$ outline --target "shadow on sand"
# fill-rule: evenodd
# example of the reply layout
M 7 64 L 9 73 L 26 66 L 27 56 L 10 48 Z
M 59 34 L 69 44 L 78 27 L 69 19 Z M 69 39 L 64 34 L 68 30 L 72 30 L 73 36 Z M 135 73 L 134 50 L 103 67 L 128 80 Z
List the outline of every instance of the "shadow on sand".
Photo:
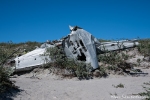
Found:
M 0 93 L 0 100 L 13 100 L 13 96 L 14 97 L 20 93 L 20 92 L 24 90 L 20 90 L 19 88 L 13 88 L 11 89 L 10 89 L 3 93 Z

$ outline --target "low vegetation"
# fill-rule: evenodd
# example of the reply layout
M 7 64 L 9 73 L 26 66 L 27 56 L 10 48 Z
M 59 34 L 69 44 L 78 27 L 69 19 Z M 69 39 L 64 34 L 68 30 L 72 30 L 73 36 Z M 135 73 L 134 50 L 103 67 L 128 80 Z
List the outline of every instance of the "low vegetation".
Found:
M 145 82 L 147 83 L 142 83 L 144 84 L 143 88 L 145 89 L 145 92 L 142 92 L 137 95 L 144 96 L 145 98 L 145 100 L 150 100 L 150 82 Z
M 150 39 L 142 39 L 137 41 L 140 43 L 138 47 L 138 51 L 146 57 L 146 56 L 150 56 Z
M 24 53 L 24 49 L 26 49 L 27 52 L 32 50 L 35 49 L 35 46 L 40 46 L 41 43 L 35 42 L 17 43 L 19 44 L 14 43 L 10 41 L 6 43 L 0 43 L 0 94 L 10 90 L 11 89 L 17 89 L 17 87 L 13 84 L 15 83 L 10 80 L 10 76 L 13 72 L 10 68 L 6 67 L 7 63 L 8 60 L 13 58 L 14 57 L 15 57 L 20 54 L 23 54 Z
M 116 84 L 115 88 L 124 88 L 124 84 L 121 83 L 117 85 Z
M 47 49 L 47 53 L 46 54 L 54 61 L 51 63 L 47 63 L 45 66 L 45 67 L 58 69 L 60 69 L 56 71 L 63 71 L 63 76 L 76 76 L 80 78 L 91 78 L 93 75 L 91 71 L 91 65 L 89 64 L 85 64 L 84 62 L 80 61 L 80 62 L 73 59 L 70 59 L 66 57 L 63 50 L 56 47 L 55 48 L 51 48 Z M 98 55 L 98 60 L 100 63 L 99 72 L 100 70 L 100 76 L 106 76 L 108 75 L 110 71 L 119 72 L 119 74 L 123 74 L 121 73 L 125 71 L 125 69 L 130 67 L 126 62 L 127 58 L 128 59 L 132 57 L 127 54 L 128 51 L 125 50 L 119 51 L 108 52 L 101 54 Z M 24 52 L 28 52 L 36 48 L 37 45 L 38 47 L 42 44 L 38 42 L 30 42 L 30 41 L 23 43 L 14 43 L 11 41 L 10 41 L 6 43 L 0 43 L 0 60 L 1 66 L 0 78 L 1 78 L 5 76 L 4 80 L 7 80 L 10 74 L 6 74 L 6 76 L 2 74 L 1 73 L 8 73 L 6 69 L 3 66 L 3 64 L 5 64 L 7 60 L 17 56 L 17 55 L 24 54 Z M 150 57 L 150 39 L 141 39 L 137 41 L 140 43 L 138 47 L 137 48 L 139 53 L 145 56 L 146 57 Z M 111 40 L 105 40 L 99 39 L 100 42 L 106 42 Z M 137 61 L 140 65 L 141 62 L 142 61 L 138 59 Z M 1 83 L 0 85 L 2 85 Z M 18 52 L 15 52 L 16 51 Z M 58 75 L 58 72 L 57 73 Z
M 17 51 L 15 54 L 10 57 L 11 59 L 11 57 L 15 57 L 17 55 L 21 55 L 30 51 L 34 50 L 36 47 L 37 45 L 38 47 L 42 44 L 38 42 L 33 42 L 29 41 L 24 43 L 14 43 L 11 41 L 10 41 L 6 43 L 0 43 L 0 47 L 2 51 L 3 52 L 8 53 L 6 54 L 10 55 L 15 51 Z
M 0 47 L 0 93 L 2 93 L 6 91 L 11 88 L 14 88 L 15 87 L 13 83 L 14 82 L 11 82 L 9 78 L 11 73 L 10 71 L 11 70 L 6 67 L 4 67 L 4 63 L 8 55 L 6 51 L 5 53 Z
M 45 54 L 46 55 L 47 55 L 51 58 L 52 62 L 48 62 L 45 66 L 44 64 L 44 67 L 48 67 L 52 69 L 54 67 L 56 67 L 54 68 L 58 70 L 56 71 L 57 70 L 53 71 L 54 73 L 58 73 L 59 70 L 60 72 L 60 70 L 62 71 L 58 74 L 60 74 L 64 76 L 76 76 L 80 79 L 87 79 L 91 77 L 91 72 L 90 74 L 91 68 L 92 68 L 90 64 L 85 64 L 84 62 L 80 61 L 75 61 L 74 59 L 70 59 L 66 57 L 64 51 L 61 49 L 59 49 L 56 47 L 52 48 L 48 48 Z
M 130 65 L 126 63 L 126 61 L 130 56 L 125 53 L 127 52 L 123 51 L 111 51 L 113 52 L 108 52 L 103 54 L 99 54 L 98 56 L 98 60 L 100 63 L 100 67 L 104 67 L 102 68 L 106 70 L 104 71 L 108 71 L 105 73 L 108 73 L 114 71 L 116 73 L 117 72 L 121 72 L 119 73 L 117 74 L 124 74 L 122 72 L 125 72 L 126 68 L 130 68 L 131 66 Z
M 8 91 L 8 90 L 13 88 L 17 88 L 14 84 L 9 78 L 11 73 L 10 73 L 9 69 L 5 68 L 1 66 L 0 67 L 0 93 L 2 93 Z
M 101 69 L 105 69 L 106 73 L 114 72 L 120 74 L 128 73 L 129 72 L 125 70 L 127 69 L 131 69 L 134 66 L 140 66 L 140 65 L 142 61 L 142 59 L 137 59 L 137 65 L 133 64 L 132 65 L 132 66 L 128 63 L 125 61 L 127 60 L 134 57 L 133 55 L 129 55 L 128 52 L 131 52 L 129 51 L 133 49 L 122 49 L 124 50 L 112 51 L 111 52 L 105 51 L 105 53 L 99 54 L 98 56 L 98 60 L 100 63 L 100 67 L 104 67 Z M 137 51 L 139 54 L 149 58 L 149 62 L 150 60 L 150 39 L 140 39 L 139 41 L 138 39 L 139 45 L 134 49 L 137 49 Z M 103 41 L 102 39 L 101 41 Z M 105 48 L 103 49 L 105 50 Z

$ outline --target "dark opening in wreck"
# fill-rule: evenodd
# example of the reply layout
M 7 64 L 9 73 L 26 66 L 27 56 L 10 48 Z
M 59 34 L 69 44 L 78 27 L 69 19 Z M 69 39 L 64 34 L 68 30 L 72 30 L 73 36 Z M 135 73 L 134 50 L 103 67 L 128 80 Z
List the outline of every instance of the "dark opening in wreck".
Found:
M 77 55 L 77 60 L 84 61 L 86 61 L 86 56 L 85 55 L 82 51 L 82 49 L 79 50 L 81 55 Z

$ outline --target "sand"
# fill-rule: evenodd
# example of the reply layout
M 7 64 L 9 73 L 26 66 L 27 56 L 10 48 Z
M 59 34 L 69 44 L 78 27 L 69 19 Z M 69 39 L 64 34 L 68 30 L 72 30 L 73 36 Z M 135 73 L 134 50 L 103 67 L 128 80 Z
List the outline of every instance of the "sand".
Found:
M 128 76 L 130 75 L 124 76 L 114 75 L 110 75 L 106 78 L 96 78 L 88 80 L 81 80 L 81 81 L 76 78 L 68 79 L 63 79 L 59 76 L 54 75 L 50 74 L 48 70 L 44 70 L 43 72 L 37 73 L 29 73 L 22 75 L 16 77 L 18 78 L 13 78 L 11 79 L 16 81 L 15 85 L 19 86 L 22 91 L 18 93 L 15 97 L 10 97 L 14 100 L 116 100 L 114 99 L 123 100 L 141 100 L 145 97 L 141 97 L 135 94 L 137 94 L 145 91 L 143 87 L 142 88 L 144 82 L 150 82 L 150 69 L 141 69 L 145 72 L 148 72 L 149 74 L 145 76 L 137 76 L 139 77 L 133 76 Z M 119 85 L 120 83 L 124 85 L 124 88 L 116 88 L 115 86 Z

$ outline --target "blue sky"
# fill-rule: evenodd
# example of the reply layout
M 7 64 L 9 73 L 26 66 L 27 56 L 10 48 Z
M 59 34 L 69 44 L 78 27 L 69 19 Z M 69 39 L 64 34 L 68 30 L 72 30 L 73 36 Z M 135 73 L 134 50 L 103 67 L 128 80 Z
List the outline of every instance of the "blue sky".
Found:
M 5 42 L 12 41 L 16 43 L 29 41 L 33 41 L 44 42 L 47 40 L 52 40 L 59 39 L 64 36 L 70 33 L 68 26 L 69 25 L 73 26 L 77 25 L 83 28 L 89 32 L 97 38 L 113 40 L 120 39 L 131 39 L 139 37 L 142 38 L 150 38 L 150 0 L 0 0 L 0 42 Z

